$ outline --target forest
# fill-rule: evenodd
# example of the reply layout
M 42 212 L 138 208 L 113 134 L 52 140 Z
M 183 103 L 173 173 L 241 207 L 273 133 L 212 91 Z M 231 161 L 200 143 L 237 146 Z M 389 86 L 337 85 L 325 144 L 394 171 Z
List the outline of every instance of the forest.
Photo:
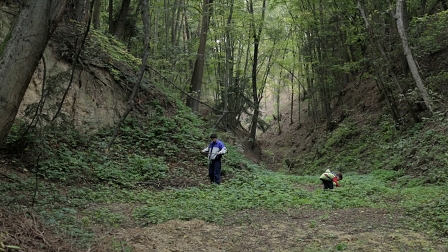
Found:
M 448 6 L 447 0 L 346 1 L 300 0 L 220 0 L 7 0 L 0 3 L 0 251 L 447 251 L 448 217 L 447 211 L 448 149 L 447 89 L 448 69 Z M 223 158 L 223 182 L 220 186 L 208 183 L 207 159 L 199 152 L 209 143 L 210 133 L 217 133 L 229 151 Z M 319 176 L 327 169 L 344 173 L 341 186 L 331 190 L 323 190 Z

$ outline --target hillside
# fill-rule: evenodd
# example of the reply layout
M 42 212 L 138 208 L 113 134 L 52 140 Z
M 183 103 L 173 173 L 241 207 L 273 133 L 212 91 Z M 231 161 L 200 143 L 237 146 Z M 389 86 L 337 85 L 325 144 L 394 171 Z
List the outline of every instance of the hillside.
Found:
M 448 65 L 448 48 L 445 46 L 434 53 L 418 59 L 419 65 L 422 70 L 422 76 L 427 80 L 427 84 L 431 87 L 437 109 L 432 116 L 425 108 L 421 99 L 416 97 L 416 88 L 411 86 L 405 96 L 411 103 L 420 120 L 416 122 L 411 116 L 409 110 L 405 109 L 406 105 L 404 99 L 400 100 L 401 108 L 400 115 L 402 119 L 400 124 L 394 123 L 384 97 L 373 79 L 358 80 L 348 83 L 341 91 L 340 95 L 331 101 L 332 119 L 336 126 L 333 130 L 328 130 L 323 119 L 317 125 L 307 111 L 308 100 L 301 101 L 299 112 L 297 97 L 294 101 L 294 110 L 291 124 L 290 113 L 290 94 L 283 94 L 281 102 L 281 132 L 280 135 L 276 121 L 272 122 L 266 133 L 260 133 L 260 145 L 263 151 L 262 160 L 270 169 L 289 172 L 295 174 L 307 174 L 330 167 L 337 170 L 347 171 L 368 172 L 377 169 L 403 170 L 411 176 L 423 176 L 423 181 L 444 181 L 447 177 L 437 175 L 439 167 L 445 170 L 446 165 L 445 158 L 439 154 L 446 152 L 446 132 L 448 131 L 446 117 L 446 88 L 442 80 Z M 268 102 L 263 112 L 267 115 L 274 115 L 274 104 Z M 404 85 L 415 85 L 415 83 L 403 80 Z M 392 153 L 383 153 L 389 149 Z M 294 164 L 288 167 L 287 162 Z M 446 36 L 440 39 L 447 40 Z
M 281 106 L 282 121 L 281 122 L 281 133 L 279 134 L 278 126 L 276 122 L 272 122 L 270 128 L 265 132 L 260 134 L 260 145 L 263 151 L 263 162 L 272 169 L 277 170 L 287 168 L 285 161 L 287 159 L 294 163 L 292 170 L 300 169 L 300 158 L 316 159 L 316 155 L 319 155 L 320 143 L 326 140 L 330 132 L 326 129 L 324 120 L 320 125 L 315 125 L 312 118 L 307 112 L 307 100 L 301 102 L 299 112 L 298 97 L 294 101 L 294 110 L 291 121 L 290 105 L 291 103 L 289 94 L 285 94 L 282 99 Z M 377 125 L 381 117 L 387 113 L 383 108 L 381 101 L 381 96 L 376 86 L 372 81 L 367 80 L 365 81 L 348 83 L 343 92 L 343 96 L 335 98 L 333 102 L 333 111 L 332 116 L 337 124 L 343 123 L 345 120 L 350 121 L 360 127 L 368 125 L 373 126 Z M 274 105 L 269 103 L 264 112 L 266 114 L 273 114 L 272 110 Z

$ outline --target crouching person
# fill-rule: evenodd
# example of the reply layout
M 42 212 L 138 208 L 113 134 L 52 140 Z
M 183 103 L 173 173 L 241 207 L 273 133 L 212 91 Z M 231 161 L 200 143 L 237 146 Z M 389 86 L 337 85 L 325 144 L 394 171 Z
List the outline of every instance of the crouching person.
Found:
M 335 187 L 333 186 L 339 187 L 339 180 L 342 180 L 342 173 L 338 172 L 339 173 L 334 173 L 329 169 L 327 169 L 320 177 L 320 179 L 322 182 L 324 186 L 324 189 L 332 189 Z

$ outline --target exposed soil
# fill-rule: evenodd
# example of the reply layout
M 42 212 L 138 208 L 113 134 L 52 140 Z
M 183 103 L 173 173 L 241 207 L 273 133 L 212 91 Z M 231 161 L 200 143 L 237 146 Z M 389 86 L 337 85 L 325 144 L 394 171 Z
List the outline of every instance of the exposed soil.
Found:
M 286 213 L 275 213 L 263 211 L 245 211 L 228 217 L 224 225 L 211 224 L 200 220 L 182 221 L 173 220 L 161 224 L 148 227 L 140 227 L 121 229 L 102 238 L 106 241 L 112 239 L 124 241 L 123 245 L 129 246 L 135 251 L 156 251 L 160 252 L 171 251 L 335 251 L 339 250 L 352 251 L 448 251 L 439 241 L 433 241 L 422 232 L 415 232 L 403 226 L 404 216 L 399 212 L 389 212 L 382 209 L 351 209 L 331 211 L 317 211 L 306 209 L 293 209 Z

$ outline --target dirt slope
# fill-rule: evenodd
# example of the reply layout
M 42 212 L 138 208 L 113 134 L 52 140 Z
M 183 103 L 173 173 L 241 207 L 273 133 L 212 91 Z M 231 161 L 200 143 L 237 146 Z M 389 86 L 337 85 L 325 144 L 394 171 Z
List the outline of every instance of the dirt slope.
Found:
M 263 152 L 262 159 L 269 169 L 276 170 L 286 167 L 285 159 L 294 159 L 302 155 L 314 155 L 313 148 L 319 137 L 324 136 L 327 131 L 323 117 L 317 126 L 316 126 L 308 112 L 307 104 L 308 100 L 301 100 L 300 105 L 297 97 L 293 102 L 294 106 L 291 124 L 290 99 L 290 94 L 284 92 L 281 97 L 281 133 L 279 133 L 278 126 L 275 122 L 271 123 L 271 127 L 265 132 L 259 134 L 258 138 L 260 146 Z M 343 89 L 338 97 L 334 97 L 331 102 L 333 111 L 332 118 L 334 122 L 340 123 L 350 117 L 350 120 L 359 124 L 371 124 L 375 122 L 377 118 L 384 113 L 381 101 L 381 97 L 375 84 L 373 81 L 367 82 L 351 82 Z M 274 110 L 275 104 L 267 99 L 263 108 L 263 114 L 268 115 L 273 115 L 277 113 Z

